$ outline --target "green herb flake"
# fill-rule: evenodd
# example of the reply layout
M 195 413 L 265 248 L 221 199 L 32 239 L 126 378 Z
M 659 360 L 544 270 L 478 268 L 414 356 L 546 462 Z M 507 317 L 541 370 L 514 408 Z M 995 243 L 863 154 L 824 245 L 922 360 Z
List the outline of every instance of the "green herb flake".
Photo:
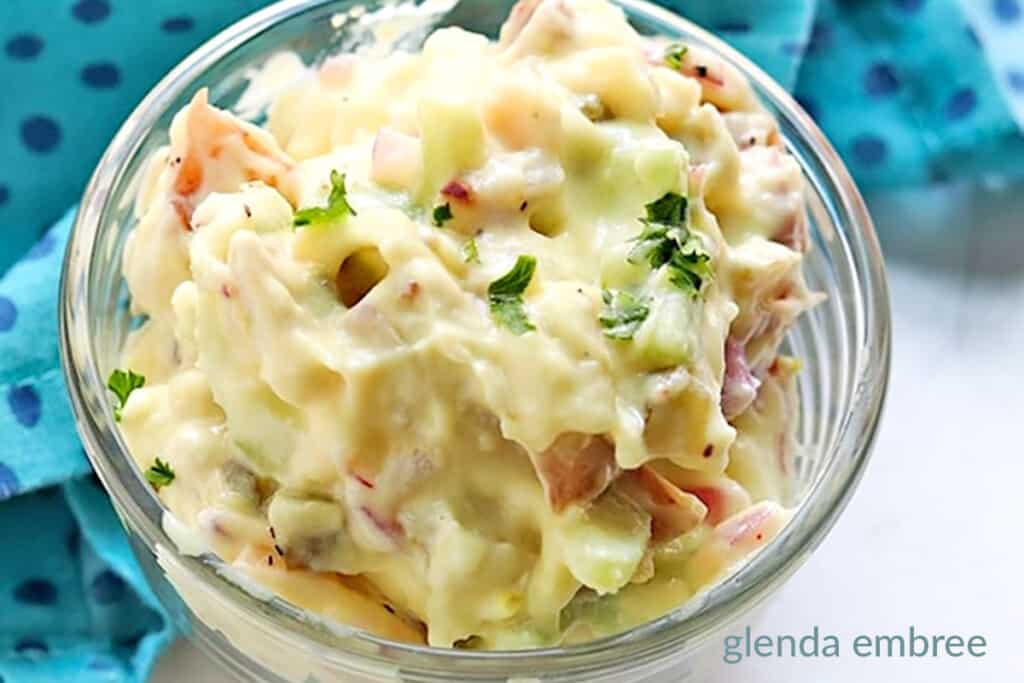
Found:
M 330 174 L 331 188 L 326 206 L 305 208 L 296 212 L 293 219 L 293 227 L 299 227 L 308 225 L 317 226 L 332 224 L 348 215 L 358 215 L 347 201 L 346 179 L 345 175 L 340 173 L 336 170 L 332 170 Z
M 478 248 L 474 237 L 463 244 L 462 251 L 463 258 L 466 263 L 474 263 L 479 264 L 480 262 Z
M 704 286 L 713 276 L 709 254 L 704 247 L 699 235 L 690 231 L 686 224 L 687 201 L 685 197 L 670 192 L 646 206 L 646 217 L 640 220 L 645 226 L 643 231 L 631 241 L 636 242 L 626 259 L 634 264 L 646 260 L 652 269 L 656 270 L 665 265 L 669 270 L 669 280 L 675 287 L 696 297 L 700 294 Z
M 497 323 L 517 335 L 523 334 L 536 329 L 527 316 L 524 305 L 523 294 L 531 281 L 536 268 L 536 260 L 534 256 L 520 255 L 510 270 L 500 278 L 492 282 L 488 288 L 488 297 L 491 313 Z
M 669 280 L 677 288 L 684 291 L 688 291 L 696 298 L 703 289 L 705 283 L 710 281 L 713 277 L 709 254 L 704 248 L 698 236 L 690 233 L 678 249 L 674 251 L 668 265 L 670 272 Z
M 688 201 L 685 196 L 670 191 L 657 200 L 645 206 L 647 223 L 658 223 L 668 226 L 676 226 L 684 224 Z
M 145 377 L 130 370 L 126 371 L 119 369 L 115 369 L 108 378 L 107 387 L 117 398 L 117 404 L 114 408 L 114 412 L 115 420 L 119 422 L 122 417 L 122 411 L 126 404 L 129 397 L 133 391 L 145 385 Z
M 169 464 L 157 457 L 153 465 L 146 470 L 145 477 L 150 484 L 158 491 L 163 487 L 172 483 L 176 476 L 174 471 Z
M 434 207 L 432 214 L 433 222 L 434 227 L 442 227 L 445 223 L 453 218 L 450 203 L 445 203 L 445 204 Z
M 688 47 L 679 43 L 671 43 L 666 49 L 664 53 L 664 61 L 666 65 L 675 70 L 680 70 L 682 66 L 682 60 L 688 51 Z
M 623 290 L 617 291 L 603 290 L 602 295 L 605 307 L 599 317 L 599 321 L 604 330 L 605 337 L 620 340 L 631 340 L 640 326 L 645 321 L 650 312 L 649 300 Z

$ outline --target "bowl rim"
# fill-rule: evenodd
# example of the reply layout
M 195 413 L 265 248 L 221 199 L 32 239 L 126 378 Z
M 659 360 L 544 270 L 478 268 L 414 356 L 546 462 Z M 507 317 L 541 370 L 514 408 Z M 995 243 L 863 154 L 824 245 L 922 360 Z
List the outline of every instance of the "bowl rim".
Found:
M 320 636 L 309 633 L 307 612 L 278 599 L 270 600 L 274 614 L 267 614 L 266 601 L 244 593 L 215 567 L 216 561 L 181 554 L 163 526 L 162 505 L 142 479 L 106 406 L 97 406 L 88 393 L 104 387 L 87 325 L 89 276 L 97 256 L 96 235 L 118 179 L 156 121 L 178 96 L 195 86 L 195 76 L 260 34 L 291 17 L 344 0 L 281 0 L 236 22 L 199 46 L 154 86 L 121 126 L 104 153 L 85 190 L 65 251 L 60 283 L 59 314 L 61 363 L 79 433 L 93 468 L 110 495 L 123 524 L 140 537 L 152 555 L 160 546 L 170 550 L 205 582 L 253 618 L 273 621 L 288 637 L 332 651 L 372 659 L 366 648 L 415 657 L 414 664 L 440 673 L 469 665 L 479 667 L 476 673 L 534 672 L 552 670 L 605 670 L 613 653 L 631 668 L 671 651 L 694 648 L 774 593 L 823 540 L 850 499 L 868 464 L 887 394 L 891 358 L 891 322 L 883 256 L 867 208 L 845 165 L 819 128 L 787 92 L 768 75 L 724 41 L 685 18 L 645 0 L 611 0 L 631 15 L 642 15 L 699 41 L 738 69 L 773 104 L 811 148 L 837 198 L 849 225 L 846 232 L 858 252 L 853 276 L 868 279 L 866 305 L 874 325 L 864 330 L 864 347 L 851 379 L 862 404 L 853 408 L 859 413 L 849 458 L 834 458 L 811 486 L 795 515 L 776 539 L 732 575 L 702 596 L 659 618 L 619 634 L 576 645 L 516 651 L 479 652 L 398 643 L 347 627 Z M 112 464 L 116 457 L 131 462 L 135 481 L 126 481 Z M 851 410 L 841 421 L 835 442 L 851 427 Z M 796 524 L 814 502 L 813 520 Z M 88 349 L 76 348 L 76 340 L 88 340 Z M 349 649 L 338 645 L 346 642 L 361 646 Z M 787 553 L 771 552 L 785 545 Z M 385 654 L 376 661 L 394 661 Z

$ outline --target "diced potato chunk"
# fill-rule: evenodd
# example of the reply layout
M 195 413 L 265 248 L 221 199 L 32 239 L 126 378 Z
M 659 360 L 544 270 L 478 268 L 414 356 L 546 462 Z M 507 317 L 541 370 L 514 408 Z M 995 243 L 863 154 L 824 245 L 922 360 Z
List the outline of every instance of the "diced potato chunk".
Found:
M 419 110 L 419 121 L 422 143 L 422 160 L 423 174 L 419 195 L 420 201 L 430 202 L 441 188 L 460 172 L 471 170 L 481 165 L 485 157 L 485 142 L 483 126 L 474 103 L 456 100 L 446 100 L 434 97 L 428 97 L 421 100 Z
M 563 542 L 564 559 L 571 572 L 580 582 L 601 594 L 614 592 L 626 585 L 634 575 L 645 553 L 650 536 L 650 516 L 620 495 L 611 492 L 604 495 L 586 509 L 575 507 L 569 510 L 560 521 L 560 536 Z
M 543 85 L 521 78 L 502 81 L 483 101 L 483 118 L 488 130 L 499 139 L 506 149 L 517 150 L 535 147 L 547 150 L 557 149 L 561 125 L 561 115 L 559 101 L 547 93 Z
M 594 94 L 599 97 L 613 118 L 644 122 L 653 120 L 657 112 L 659 100 L 658 92 L 646 69 L 640 53 L 626 48 L 600 48 L 582 53 L 572 60 L 559 65 L 557 72 L 561 81 L 574 92 L 581 95 Z

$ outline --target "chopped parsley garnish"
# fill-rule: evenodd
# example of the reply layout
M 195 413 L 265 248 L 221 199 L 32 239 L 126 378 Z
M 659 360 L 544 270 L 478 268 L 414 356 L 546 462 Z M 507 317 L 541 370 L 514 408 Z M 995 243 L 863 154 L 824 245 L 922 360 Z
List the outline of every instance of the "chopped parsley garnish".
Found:
M 686 225 L 687 199 L 682 196 L 671 192 L 646 206 L 646 217 L 640 220 L 645 224 L 644 230 L 634 239 L 635 245 L 627 258 L 632 264 L 646 260 L 653 270 L 666 266 L 669 270 L 669 280 L 674 286 L 696 298 L 713 275 L 710 262 L 710 254 L 705 250 L 699 235 L 690 231 Z
M 604 329 L 604 335 L 612 339 L 627 340 L 632 339 L 637 330 L 650 313 L 649 301 L 624 290 L 615 291 L 607 290 L 602 291 L 602 296 L 605 306 L 599 318 L 599 322 Z
M 532 256 L 520 255 L 514 265 L 505 275 L 491 283 L 488 288 L 488 296 L 491 314 L 498 324 L 519 335 L 536 329 L 527 316 L 524 306 L 523 294 L 531 281 L 536 268 L 536 259 Z
M 157 457 L 151 467 L 146 470 L 145 477 L 150 484 L 157 490 L 172 483 L 175 478 L 176 474 L 169 464 Z
M 432 213 L 433 223 L 435 227 L 442 227 L 444 223 L 452 219 L 453 215 L 451 208 L 450 203 L 445 203 L 434 208 Z
M 664 55 L 664 60 L 667 66 L 678 71 L 682 66 L 682 59 L 688 51 L 688 47 L 679 43 L 672 43 L 666 49 Z
M 116 369 L 111 373 L 107 383 L 107 388 L 116 396 L 118 403 L 114 408 L 115 421 L 120 421 L 122 416 L 122 411 L 126 404 L 129 396 L 135 390 L 144 386 L 145 382 L 145 377 L 130 370 L 127 371 Z
M 704 248 L 700 239 L 695 233 L 689 233 L 678 249 L 674 250 L 668 264 L 670 272 L 670 282 L 680 290 L 687 291 L 695 298 L 701 293 L 705 283 L 712 279 L 713 273 L 710 262 L 710 256 Z
M 346 176 L 333 169 L 330 176 L 331 188 L 326 206 L 301 209 L 295 213 L 292 226 L 297 227 L 309 225 L 328 225 L 348 215 L 358 215 L 347 201 L 347 192 L 345 184 Z
M 466 263 L 480 263 L 480 260 L 477 245 L 474 237 L 470 239 L 462 245 L 462 252 L 463 258 Z
M 659 199 L 645 206 L 646 214 L 645 223 L 658 223 L 670 226 L 682 225 L 685 220 L 688 203 L 686 198 L 676 193 L 668 192 Z

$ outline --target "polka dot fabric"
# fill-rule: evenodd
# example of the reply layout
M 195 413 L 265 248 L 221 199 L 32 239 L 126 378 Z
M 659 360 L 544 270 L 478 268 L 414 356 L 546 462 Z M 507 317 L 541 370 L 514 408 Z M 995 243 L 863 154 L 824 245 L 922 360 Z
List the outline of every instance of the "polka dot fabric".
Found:
M 73 215 L 62 213 L 76 201 L 98 157 L 122 120 L 160 77 L 195 46 L 231 22 L 264 4 L 263 0 L 234 0 L 230 3 L 181 2 L 177 0 L 5 0 L 0 3 L 0 78 L 10 95 L 0 106 L 0 222 L 5 232 L 0 244 L 0 440 L 0 537 L 19 549 L 0 560 L 0 681 L 132 682 L 145 680 L 156 657 L 173 638 L 169 622 L 145 584 L 105 495 L 95 485 L 75 481 L 90 472 L 77 438 L 59 367 L 56 325 L 57 289 L 62 251 Z
M 977 33 L 984 36 L 983 48 L 996 76 L 996 91 L 1000 91 L 1009 103 L 1017 124 L 1024 127 L 1024 46 L 1024 0 L 965 0 L 962 5 Z
M 808 102 L 862 184 L 866 186 L 923 183 L 942 165 L 948 178 L 1005 172 L 1012 152 L 1021 152 L 1017 123 L 1024 121 L 1024 24 L 1020 0 L 776 0 L 660 0 L 725 37 Z M 203 2 L 196 0 L 6 0 L 0 4 L 0 82 L 16 84 L 0 113 L 0 221 L 20 226 L 0 240 L 0 273 L 14 262 L 79 195 L 101 152 L 121 121 L 161 75 L 207 37 L 242 16 L 266 4 L 267 0 Z M 882 137 L 889 152 L 882 162 L 862 163 L 855 141 L 868 134 Z
M 19 226 L 17 230 L 6 230 L 4 240 L 0 240 L 0 273 L 7 269 L 67 207 L 76 202 L 92 169 L 119 125 L 159 78 L 205 39 L 241 17 L 267 4 L 267 0 L 232 0 L 228 2 L 201 2 L 194 0 L 3 0 L 0 5 L 0 83 L 6 84 L 6 95 L 0 108 L 0 223 Z
M 18 552 L 5 555 L 0 592 L 0 680 L 24 683 L 64 680 L 87 683 L 132 683 L 146 679 L 155 656 L 171 638 L 170 626 L 134 564 L 119 525 L 101 490 L 83 480 L 9 499 L 0 510 L 0 539 L 18 538 Z
M 0 0 L 0 81 L 6 88 L 0 111 L 0 335 L 0 537 L 20 550 L 0 559 L 0 683 L 61 680 L 123 682 L 144 681 L 156 656 L 172 638 L 168 623 L 141 576 L 103 491 L 91 482 L 66 398 L 57 353 L 56 300 L 61 256 L 73 216 L 65 211 L 76 201 L 102 151 L 122 120 L 163 74 L 203 40 L 240 17 L 266 4 L 264 0 Z M 1024 120 L 1024 0 L 706 0 L 660 0 L 724 37 L 771 73 L 823 127 L 862 185 L 876 189 L 995 174 L 1019 174 L 1024 168 L 1020 125 Z
M 795 89 L 798 99 L 809 98 L 818 106 L 814 115 L 863 187 L 888 188 L 992 175 L 1020 176 L 1024 170 L 1024 143 L 1010 96 L 998 85 L 999 72 L 991 67 L 995 31 L 1016 33 L 1016 45 L 1009 54 L 1024 56 L 1024 25 L 994 26 L 997 17 L 1012 15 L 1007 3 L 988 0 L 866 0 L 854 3 L 837 0 L 818 2 L 815 23 L 831 27 L 829 45 L 804 53 Z M 980 8 L 992 19 L 988 24 L 978 22 L 975 15 Z
M 1021 177 L 1024 173 L 1024 137 L 1020 134 L 1024 119 L 1024 0 L 780 0 L 768 4 L 758 0 L 664 0 L 665 4 L 711 28 L 758 63 L 795 94 L 797 100 L 822 127 L 862 187 L 883 189 L 986 176 Z

